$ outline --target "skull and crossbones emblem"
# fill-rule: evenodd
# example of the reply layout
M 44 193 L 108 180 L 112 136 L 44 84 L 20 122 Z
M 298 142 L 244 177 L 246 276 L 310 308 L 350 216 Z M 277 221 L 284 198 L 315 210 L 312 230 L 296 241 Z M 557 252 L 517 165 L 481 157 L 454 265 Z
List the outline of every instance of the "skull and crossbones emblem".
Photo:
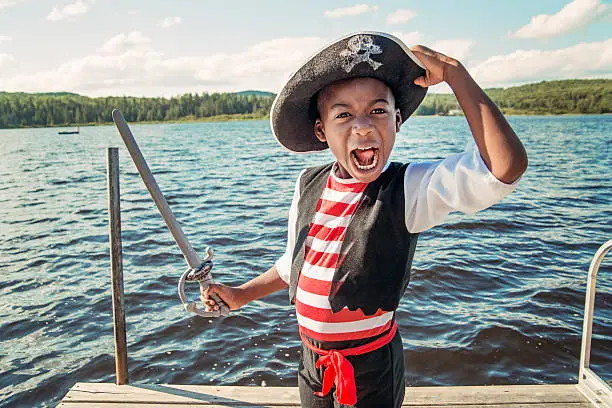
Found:
M 340 56 L 343 58 L 342 66 L 346 71 L 348 73 L 357 65 L 362 62 L 367 62 L 375 70 L 382 66 L 383 64 L 372 59 L 370 55 L 382 54 L 382 50 L 381 47 L 375 44 L 371 36 L 367 35 L 358 35 L 351 38 L 347 43 L 348 48 L 340 52 Z

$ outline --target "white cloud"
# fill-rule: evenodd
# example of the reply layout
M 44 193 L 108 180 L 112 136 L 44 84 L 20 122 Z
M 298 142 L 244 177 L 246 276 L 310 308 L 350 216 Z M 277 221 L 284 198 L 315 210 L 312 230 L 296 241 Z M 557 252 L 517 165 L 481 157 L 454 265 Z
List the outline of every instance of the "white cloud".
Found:
M 181 17 L 166 17 L 162 22 L 161 24 L 160 24 L 162 28 L 167 28 L 172 27 L 172 26 L 181 24 L 182 20 Z
M 393 25 L 405 23 L 416 16 L 417 14 L 415 11 L 407 9 L 399 9 L 394 12 L 388 15 L 386 20 L 387 24 Z
M 589 24 L 599 18 L 610 13 L 610 6 L 601 3 L 601 0 L 573 0 L 562 8 L 558 13 L 551 15 L 544 14 L 533 16 L 528 24 L 520 28 L 515 32 L 510 34 L 510 37 L 523 38 L 543 38 L 552 37 L 577 30 Z
M 100 49 L 106 53 L 118 54 L 136 50 L 145 51 L 151 50 L 151 39 L 142 34 L 140 31 L 133 31 L 127 34 L 122 33 L 115 36 L 108 40 Z
M 40 92 L 45 91 L 71 91 L 92 96 L 123 95 L 147 96 L 174 95 L 187 92 L 218 91 L 234 91 L 248 89 L 259 89 L 277 92 L 288 77 L 306 58 L 326 43 L 324 39 L 315 37 L 280 38 L 254 44 L 238 52 L 226 53 L 212 51 L 208 54 L 192 55 L 169 58 L 156 48 L 150 38 L 137 30 L 116 35 L 100 45 L 97 52 L 67 61 L 52 69 L 0 76 L 0 89 L 10 91 Z M 469 70 L 481 86 L 506 86 L 529 82 L 552 79 L 598 77 L 612 77 L 612 40 L 580 44 L 567 48 L 547 51 L 539 50 L 519 50 L 509 54 L 493 56 L 482 62 L 468 65 Z M 453 57 L 468 56 L 473 43 L 469 40 L 455 40 L 433 43 L 432 48 L 449 53 Z M 419 32 L 393 33 L 409 44 L 420 42 Z M 13 65 L 14 59 L 11 55 L 1 54 L 0 59 L 3 74 Z M 433 92 L 443 91 L 441 87 L 434 87 Z
M 0 67 L 2 67 L 14 62 L 15 60 L 13 56 L 9 54 L 4 54 L 0 53 Z
M 127 95 L 169 96 L 187 92 L 216 91 L 232 91 L 250 89 L 277 91 L 292 71 L 310 55 L 326 42 L 319 37 L 281 38 L 256 44 L 240 52 L 231 54 L 219 53 L 169 58 L 154 49 L 150 39 L 138 31 L 114 36 L 99 48 L 100 53 L 85 56 L 65 63 L 53 69 L 10 77 L 0 76 L 0 89 L 31 92 L 67 90 L 92 96 Z
M 428 88 L 428 93 L 439 94 L 448 94 L 453 93 L 453 92 L 449 85 L 445 82 L 441 82 L 441 83 L 435 85 Z
M 332 19 L 340 18 L 350 16 L 354 16 L 371 12 L 375 11 L 379 8 L 376 6 L 370 6 L 366 4 L 360 4 L 354 6 L 334 9 L 325 11 L 324 14 L 325 17 Z
M 434 50 L 442 53 L 446 55 L 457 59 L 463 61 L 469 58 L 472 49 L 474 45 L 474 41 L 467 39 L 453 39 L 451 40 L 442 40 L 435 42 L 431 45 L 426 45 Z M 393 36 L 397 37 L 405 43 L 409 47 L 421 43 L 422 39 L 422 34 L 416 31 L 410 32 L 401 32 L 397 31 L 391 33 Z
M 418 32 L 415 31 L 411 32 L 392 32 L 391 34 L 401 40 L 409 47 L 413 45 L 417 44 L 420 42 L 422 35 Z
M 73 21 L 77 17 L 83 15 L 87 13 L 91 4 L 95 3 L 95 0 L 77 0 L 73 2 L 65 5 L 63 7 L 55 6 L 51 12 L 47 15 L 47 19 L 51 21 L 60 21 L 64 20 Z
M 450 40 L 441 40 L 436 42 L 432 44 L 431 48 L 434 50 L 456 59 L 463 62 L 468 59 L 474 44 L 473 40 L 465 39 L 454 39 Z
M 0 44 L 4 43 L 2 42 L 7 42 L 12 40 L 12 37 L 1 35 L 0 36 Z
M 554 50 L 518 50 L 509 54 L 494 56 L 470 68 L 470 72 L 482 86 L 507 86 L 536 81 L 546 80 L 576 78 L 612 78 L 612 39 L 600 42 L 582 43 L 566 48 Z
M 242 52 L 234 54 L 218 54 L 207 57 L 199 57 L 200 61 L 193 68 L 197 67 L 196 78 L 207 82 L 212 81 L 219 77 L 232 82 L 247 80 L 256 85 L 259 79 L 268 83 L 267 89 L 277 90 L 284 82 L 292 71 L 316 50 L 320 48 L 324 43 L 322 39 L 315 37 L 305 37 L 301 38 L 281 38 L 263 42 L 254 45 Z
M 6 8 L 17 5 L 18 4 L 24 2 L 28 0 L 0 0 L 0 10 L 4 8 Z

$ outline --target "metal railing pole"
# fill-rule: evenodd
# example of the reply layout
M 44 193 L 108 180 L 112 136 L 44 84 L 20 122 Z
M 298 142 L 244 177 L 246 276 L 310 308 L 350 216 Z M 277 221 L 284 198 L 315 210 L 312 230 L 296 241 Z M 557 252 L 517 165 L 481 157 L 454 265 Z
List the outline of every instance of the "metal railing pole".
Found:
M 588 274 L 583 327 L 578 389 L 595 407 L 612 407 L 612 387 L 599 377 L 595 372 L 590 369 L 590 362 L 592 331 L 597 274 L 602 261 L 605 256 L 612 248 L 612 240 L 609 240 L 598 249 L 591 262 Z
M 114 147 L 108 147 L 107 152 L 108 209 L 109 211 L 109 232 L 112 290 L 113 313 L 114 319 L 115 358 L 116 368 L 116 381 L 117 385 L 129 384 L 128 374 L 126 328 L 124 302 L 123 277 L 122 252 L 120 207 L 119 166 L 118 148 Z
M 612 248 L 612 239 L 601 246 L 593 257 L 588 273 L 583 326 L 580 369 L 589 368 L 590 362 L 591 344 L 595 296 L 596 290 L 596 286 L 597 274 L 602 261 L 605 256 Z

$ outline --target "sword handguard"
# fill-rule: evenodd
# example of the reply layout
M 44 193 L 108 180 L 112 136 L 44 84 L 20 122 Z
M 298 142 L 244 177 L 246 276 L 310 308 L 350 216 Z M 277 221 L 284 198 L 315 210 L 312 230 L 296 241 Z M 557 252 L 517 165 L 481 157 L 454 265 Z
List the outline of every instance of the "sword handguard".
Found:
M 197 268 L 188 268 L 180 277 L 178 285 L 178 289 L 179 297 L 186 311 L 191 312 L 204 317 L 214 317 L 227 316 L 229 313 L 229 308 L 225 302 L 216 294 L 211 294 L 211 296 L 215 302 L 219 305 L 220 310 L 209 312 L 201 309 L 197 307 L 198 302 L 189 302 L 185 294 L 184 287 L 186 281 L 197 281 L 200 285 L 202 291 L 206 290 L 211 283 L 214 283 L 211 273 L 213 266 L 212 258 L 213 252 L 211 248 L 208 246 L 206 250 L 207 256 Z

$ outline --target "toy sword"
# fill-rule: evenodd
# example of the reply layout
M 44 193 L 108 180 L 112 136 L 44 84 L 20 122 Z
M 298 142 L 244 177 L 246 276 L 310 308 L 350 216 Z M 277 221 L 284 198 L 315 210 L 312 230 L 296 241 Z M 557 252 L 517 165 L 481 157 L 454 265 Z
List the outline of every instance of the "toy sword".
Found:
M 182 275 L 179 280 L 178 287 L 179 296 L 186 310 L 205 317 L 213 317 L 224 316 L 229 313 L 229 309 L 225 302 L 215 294 L 211 296 L 219 306 L 219 311 L 208 312 L 197 308 L 197 301 L 189 303 L 184 292 L 185 281 L 198 281 L 203 290 L 207 289 L 209 285 L 214 282 L 211 273 L 213 252 L 210 247 L 206 247 L 206 257 L 202 260 L 190 244 L 176 219 L 147 164 L 137 144 L 127 123 L 120 110 L 114 109 L 112 113 L 113 120 L 136 166 L 141 177 L 158 209 L 181 251 L 189 267 Z

